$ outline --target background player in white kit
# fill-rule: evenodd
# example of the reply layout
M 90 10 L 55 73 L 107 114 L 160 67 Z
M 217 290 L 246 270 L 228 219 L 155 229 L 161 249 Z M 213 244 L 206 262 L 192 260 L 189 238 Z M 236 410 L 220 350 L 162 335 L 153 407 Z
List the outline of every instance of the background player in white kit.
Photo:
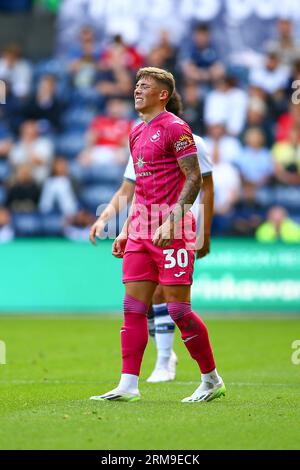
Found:
M 173 350 L 173 345 L 175 324 L 168 313 L 162 286 L 158 285 L 153 296 L 152 303 L 152 311 L 148 317 L 148 324 L 150 336 L 154 337 L 157 350 L 157 358 L 155 368 L 147 381 L 152 383 L 175 380 L 177 357 Z M 204 210 L 200 216 L 205 218 L 202 222 L 203 236 L 203 242 L 202 246 L 196 253 L 196 258 L 201 258 L 205 256 L 209 253 L 210 245 L 210 236 L 213 208 L 213 192 L 212 163 L 206 149 L 202 138 L 193 134 L 194 140 L 197 147 L 197 153 L 202 174 L 203 180 L 201 192 L 193 205 L 192 210 L 197 221 L 199 221 L 200 211 L 200 204 L 203 204 Z M 130 156 L 124 175 L 123 183 L 106 208 L 91 228 L 90 235 L 91 242 L 95 244 L 95 236 L 100 236 L 108 221 L 123 209 L 132 199 L 134 194 L 136 177 L 132 157 Z M 182 107 L 180 95 L 175 91 L 166 106 L 167 110 L 179 116 L 182 112 Z

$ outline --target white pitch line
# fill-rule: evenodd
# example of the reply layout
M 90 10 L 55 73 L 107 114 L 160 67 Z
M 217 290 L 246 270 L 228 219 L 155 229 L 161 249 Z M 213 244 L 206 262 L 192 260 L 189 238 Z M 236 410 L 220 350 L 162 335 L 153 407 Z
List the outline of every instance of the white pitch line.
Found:
M 38 384 L 51 385 L 100 385 L 107 383 L 109 383 L 112 381 L 105 381 L 107 382 L 99 381 L 92 381 L 60 380 L 22 380 L 14 379 L 12 380 L 0 380 L 0 384 L 7 385 L 34 385 Z M 274 383 L 242 382 L 226 382 L 226 386 L 232 386 L 251 387 L 255 386 L 266 387 L 280 387 L 299 386 L 299 383 Z M 199 381 L 185 381 L 187 382 L 179 381 L 174 381 L 174 385 L 194 385 L 199 384 Z

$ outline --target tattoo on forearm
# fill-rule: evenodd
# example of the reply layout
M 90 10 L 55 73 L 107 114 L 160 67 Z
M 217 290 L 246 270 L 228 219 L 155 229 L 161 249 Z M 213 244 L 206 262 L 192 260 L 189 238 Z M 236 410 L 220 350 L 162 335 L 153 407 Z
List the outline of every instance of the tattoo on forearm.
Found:
M 182 158 L 178 163 L 182 171 L 185 175 L 186 179 L 178 200 L 177 205 L 177 209 L 173 210 L 174 214 L 173 219 L 175 222 L 181 219 L 184 215 L 187 210 L 185 206 L 193 204 L 196 199 L 201 187 L 202 179 L 200 168 L 199 167 L 198 158 L 195 154 L 195 156 L 190 156 L 186 158 Z

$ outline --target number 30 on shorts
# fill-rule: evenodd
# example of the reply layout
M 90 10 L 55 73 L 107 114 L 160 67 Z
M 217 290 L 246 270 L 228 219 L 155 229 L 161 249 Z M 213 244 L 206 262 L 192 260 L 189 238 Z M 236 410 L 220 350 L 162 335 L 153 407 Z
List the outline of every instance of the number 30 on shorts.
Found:
M 177 255 L 175 254 L 174 256 L 174 249 L 167 249 L 163 250 L 163 254 L 165 255 L 165 260 L 166 262 L 164 266 L 167 269 L 172 268 L 176 266 L 176 264 L 181 268 L 187 267 L 188 263 L 188 255 L 187 250 L 182 248 L 177 251 Z

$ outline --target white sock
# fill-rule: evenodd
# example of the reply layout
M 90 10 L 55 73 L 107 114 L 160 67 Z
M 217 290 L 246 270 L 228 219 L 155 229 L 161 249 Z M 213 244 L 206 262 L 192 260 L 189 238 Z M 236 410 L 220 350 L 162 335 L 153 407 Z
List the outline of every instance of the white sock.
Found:
M 153 308 L 155 316 L 155 339 L 157 350 L 157 355 L 156 368 L 168 368 L 168 364 L 170 359 L 173 346 L 175 324 L 169 315 L 167 309 L 167 304 L 161 304 L 153 305 Z
M 215 369 L 209 373 L 205 374 L 201 374 L 202 383 L 203 382 L 209 382 L 215 384 L 220 383 L 221 379 L 217 371 L 217 369 Z
M 121 374 L 121 378 L 119 384 L 117 388 L 123 391 L 134 393 L 138 392 L 138 383 L 139 377 L 135 375 L 131 374 Z
M 154 343 L 156 342 L 155 337 L 155 328 L 154 317 L 150 317 L 152 318 L 148 318 L 148 330 L 149 336 L 153 339 Z

